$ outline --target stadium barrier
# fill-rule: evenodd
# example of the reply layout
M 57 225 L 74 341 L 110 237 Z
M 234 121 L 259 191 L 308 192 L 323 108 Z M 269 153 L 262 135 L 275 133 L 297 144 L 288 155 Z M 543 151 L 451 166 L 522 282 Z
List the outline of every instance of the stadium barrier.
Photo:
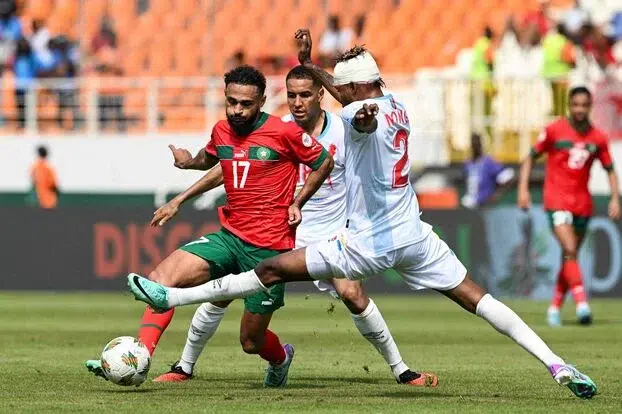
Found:
M 116 134 L 138 136 L 168 134 L 190 134 L 206 137 L 216 121 L 224 116 L 223 109 L 222 80 L 218 78 L 191 77 L 183 78 L 82 77 L 84 78 L 38 80 L 20 94 L 15 93 L 11 85 L 2 86 L 0 92 L 5 99 L 0 117 L 4 126 L 0 130 L 4 134 L 19 136 L 76 135 L 96 138 Z M 412 128 L 410 146 L 419 150 L 412 154 L 418 165 L 445 165 L 451 160 L 461 160 L 468 156 L 471 132 L 478 132 L 484 136 L 486 146 L 492 154 L 506 162 L 516 162 L 526 154 L 541 128 L 554 117 L 565 113 L 565 108 L 555 108 L 552 87 L 548 81 L 541 79 L 501 79 L 483 82 L 475 82 L 456 76 L 442 75 L 437 72 L 422 71 L 408 75 L 388 75 L 385 80 L 391 92 L 405 104 Z M 595 96 L 594 121 L 614 139 L 622 139 L 622 124 L 620 120 L 622 96 L 622 83 L 608 79 L 592 85 Z M 266 111 L 280 116 L 287 113 L 284 77 L 270 77 L 268 81 Z M 327 109 L 337 111 L 340 107 L 327 95 L 323 102 Z
M 220 227 L 214 210 L 204 211 L 186 210 L 162 229 L 147 226 L 153 210 L 141 208 L 67 208 L 51 211 L 45 211 L 33 208 L 4 208 L 0 209 L 3 226 L 0 247 L 3 276 L 0 280 L 0 290 L 125 290 L 124 276 L 130 272 L 146 274 L 166 256 L 182 244 Z M 496 295 L 540 299 L 549 298 L 561 259 L 561 250 L 551 235 L 545 213 L 539 208 L 533 208 L 529 215 L 513 207 L 499 207 L 479 211 L 463 210 L 425 211 L 423 217 L 448 244 L 471 272 L 474 278 Z M 602 215 L 592 218 L 589 235 L 579 256 L 587 288 L 593 296 L 622 296 L 622 225 L 611 221 Z M 398 275 L 390 271 L 366 282 L 369 292 L 404 293 L 406 289 Z M 289 287 L 290 291 L 314 291 L 309 284 L 299 284 Z

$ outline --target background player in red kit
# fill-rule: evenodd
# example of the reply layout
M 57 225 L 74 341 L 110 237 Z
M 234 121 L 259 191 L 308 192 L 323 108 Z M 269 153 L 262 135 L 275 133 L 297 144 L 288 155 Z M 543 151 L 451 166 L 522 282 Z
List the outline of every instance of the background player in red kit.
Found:
M 590 324 L 592 319 L 577 257 L 577 252 L 584 238 L 593 207 L 588 185 L 591 167 L 595 159 L 599 160 L 608 174 L 611 191 L 608 213 L 611 219 L 619 219 L 620 213 L 618 182 L 605 135 L 591 124 L 589 117 L 592 101 L 591 93 L 584 87 L 576 87 L 569 92 L 569 118 L 561 118 L 547 126 L 541 134 L 530 155 L 524 161 L 521 168 L 518 192 L 518 204 L 520 208 L 527 209 L 531 203 L 528 185 L 533 160 L 544 153 L 548 154 L 546 165 L 544 189 L 544 207 L 548 215 L 554 234 L 562 248 L 562 264 L 556 283 L 552 302 L 547 314 L 548 323 L 552 326 L 559 326 L 561 322 L 559 310 L 569 289 L 576 303 L 576 312 L 579 323 Z
M 261 111 L 265 98 L 266 77 L 251 66 L 240 66 L 225 74 L 226 121 L 221 120 L 214 126 L 210 142 L 194 157 L 186 150 L 170 146 L 177 167 L 183 169 L 213 170 L 178 197 L 180 201 L 202 193 L 220 184 L 214 177 L 219 177 L 221 168 L 227 197 L 227 205 L 219 209 L 219 217 L 223 228 L 189 243 L 172 253 L 149 274 L 149 278 L 166 286 L 183 287 L 198 285 L 231 273 L 238 273 L 252 269 L 262 260 L 292 249 L 295 242 L 295 228 L 301 221 L 300 210 L 326 179 L 333 168 L 333 159 L 323 146 L 293 122 L 286 122 Z M 259 355 L 269 363 L 264 382 L 264 386 L 277 387 L 285 385 L 294 350 L 290 343 L 282 346 L 278 337 L 267 329 L 273 312 L 284 305 L 284 285 L 280 284 L 269 291 L 245 298 L 245 310 L 241 320 L 240 341 L 245 352 Z M 161 336 L 173 317 L 173 310 L 157 314 L 147 307 L 142 319 L 138 336 L 152 354 Z M 299 164 L 306 164 L 312 171 L 295 198 Z M 91 360 L 86 363 L 88 369 L 98 375 L 102 374 L 100 360 Z M 212 303 L 213 311 L 223 311 L 231 301 Z M 170 375 L 186 375 L 181 365 L 174 363 Z M 164 224 L 155 216 L 152 225 Z

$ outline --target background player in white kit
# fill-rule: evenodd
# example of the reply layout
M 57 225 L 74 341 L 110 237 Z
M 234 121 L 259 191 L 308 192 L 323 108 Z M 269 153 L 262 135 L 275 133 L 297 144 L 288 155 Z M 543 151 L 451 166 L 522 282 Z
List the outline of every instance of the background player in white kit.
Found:
M 260 263 L 254 270 L 236 275 L 229 275 L 196 287 L 176 289 L 168 288 L 132 274 L 128 275 L 128 284 L 136 298 L 161 309 L 187 304 L 241 297 L 265 290 L 273 284 L 294 281 L 307 281 L 334 278 L 362 279 L 392 268 L 403 277 L 408 286 L 414 289 L 423 287 L 437 290 L 469 311 L 483 318 L 497 330 L 511 338 L 545 365 L 556 382 L 567 386 L 579 398 L 592 398 L 598 391 L 591 379 L 563 361 L 511 309 L 488 294 L 467 276 L 466 269 L 444 242 L 433 233 L 430 226 L 420 220 L 417 200 L 412 188 L 404 177 L 409 168 L 407 149 L 409 122 L 402 105 L 390 95 L 385 96 L 380 86 L 380 74 L 374 58 L 362 48 L 357 47 L 345 53 L 335 67 L 335 78 L 310 63 L 311 36 L 307 30 L 300 30 L 296 35 L 299 40 L 299 58 L 331 94 L 344 105 L 341 115 L 345 125 L 347 208 L 348 227 L 340 238 L 276 256 Z
M 283 117 L 284 121 L 297 122 L 306 132 L 315 137 L 333 155 L 335 166 L 328 179 L 302 209 L 302 221 L 296 232 L 296 249 L 327 240 L 344 229 L 346 220 L 344 127 L 341 118 L 322 109 L 323 88 L 303 66 L 297 66 L 287 74 L 286 79 L 288 102 L 290 114 Z M 328 281 L 315 281 L 316 286 L 322 291 L 327 291 L 342 301 L 350 311 L 355 325 L 359 331 L 378 351 L 384 358 L 398 383 L 416 386 L 436 386 L 438 382 L 436 377 L 411 371 L 402 358 L 388 327 L 375 303 L 365 293 L 361 282 L 344 279 L 335 279 Z M 226 311 L 226 307 L 211 303 L 203 303 L 195 312 L 188 333 L 186 344 L 180 359 L 172 366 L 170 371 L 155 378 L 155 382 L 180 382 L 191 378 L 195 363 L 208 341 L 215 333 Z M 157 220 L 166 222 L 176 214 L 177 209 L 164 206 L 155 213 Z M 302 187 L 311 169 L 301 164 L 299 168 L 299 177 L 297 191 Z M 221 182 L 221 178 L 214 177 L 206 181 L 215 185 Z M 202 189 L 207 192 L 212 188 L 208 186 Z M 210 171 L 207 175 L 219 175 Z

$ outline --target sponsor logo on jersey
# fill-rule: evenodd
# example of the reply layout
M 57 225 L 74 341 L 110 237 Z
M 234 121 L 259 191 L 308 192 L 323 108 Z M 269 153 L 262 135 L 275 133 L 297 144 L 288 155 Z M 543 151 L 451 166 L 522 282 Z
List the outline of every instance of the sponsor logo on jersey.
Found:
M 307 147 L 312 147 L 313 143 L 313 140 L 309 134 L 305 133 L 303 133 L 302 136 L 302 141 L 304 146 Z
M 247 151 L 243 149 L 239 149 L 241 150 L 235 150 L 234 153 L 233 158 L 246 158 L 247 154 Z

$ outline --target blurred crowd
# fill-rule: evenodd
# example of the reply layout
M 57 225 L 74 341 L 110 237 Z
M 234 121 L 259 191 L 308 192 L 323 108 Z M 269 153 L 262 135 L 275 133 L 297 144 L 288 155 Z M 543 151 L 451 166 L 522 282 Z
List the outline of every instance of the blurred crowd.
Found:
M 508 15 L 503 33 L 495 33 L 488 27 L 473 46 L 469 67 L 471 79 L 508 78 L 530 78 L 541 76 L 550 80 L 568 79 L 573 84 L 587 84 L 608 77 L 622 78 L 622 7 L 606 10 L 601 1 L 589 0 L 576 0 L 570 8 L 565 10 L 553 10 L 549 0 L 540 0 L 538 9 L 529 12 L 522 16 Z
M 121 75 L 122 71 L 117 53 L 116 37 L 111 20 L 107 16 L 102 20 L 100 29 L 88 47 L 80 47 L 76 42 L 63 35 L 52 36 L 43 20 L 33 20 L 26 23 L 17 16 L 16 2 L 12 0 L 0 0 L 0 67 L 2 71 L 13 72 L 16 109 L 15 119 L 9 120 L 5 114 L 0 114 L 2 123 L 13 121 L 19 130 L 26 127 L 26 114 L 28 91 L 32 90 L 35 80 L 45 86 L 45 79 L 64 80 L 45 90 L 45 94 L 37 99 L 51 99 L 56 101 L 57 113 L 49 119 L 38 120 L 56 123 L 61 129 L 75 129 L 85 120 L 80 112 L 78 76 L 94 73 L 110 76 Z M 123 130 L 122 98 L 114 94 L 103 93 L 99 98 L 100 116 L 100 124 L 117 120 L 119 130 Z
M 331 15 L 328 17 L 326 29 L 321 35 L 318 43 L 315 47 L 319 53 L 317 57 L 317 64 L 324 68 L 332 68 L 336 57 L 350 48 L 355 45 L 365 44 L 364 33 L 366 19 L 364 14 L 356 16 L 354 27 L 352 28 L 343 26 L 339 16 L 335 15 Z M 295 40 L 292 40 L 291 53 L 284 55 L 268 55 L 260 57 L 256 62 L 249 62 L 243 50 L 236 51 L 227 61 L 226 68 L 228 70 L 241 64 L 250 64 L 258 66 L 266 75 L 280 75 L 285 73 L 298 64 L 297 51 L 297 46 Z

